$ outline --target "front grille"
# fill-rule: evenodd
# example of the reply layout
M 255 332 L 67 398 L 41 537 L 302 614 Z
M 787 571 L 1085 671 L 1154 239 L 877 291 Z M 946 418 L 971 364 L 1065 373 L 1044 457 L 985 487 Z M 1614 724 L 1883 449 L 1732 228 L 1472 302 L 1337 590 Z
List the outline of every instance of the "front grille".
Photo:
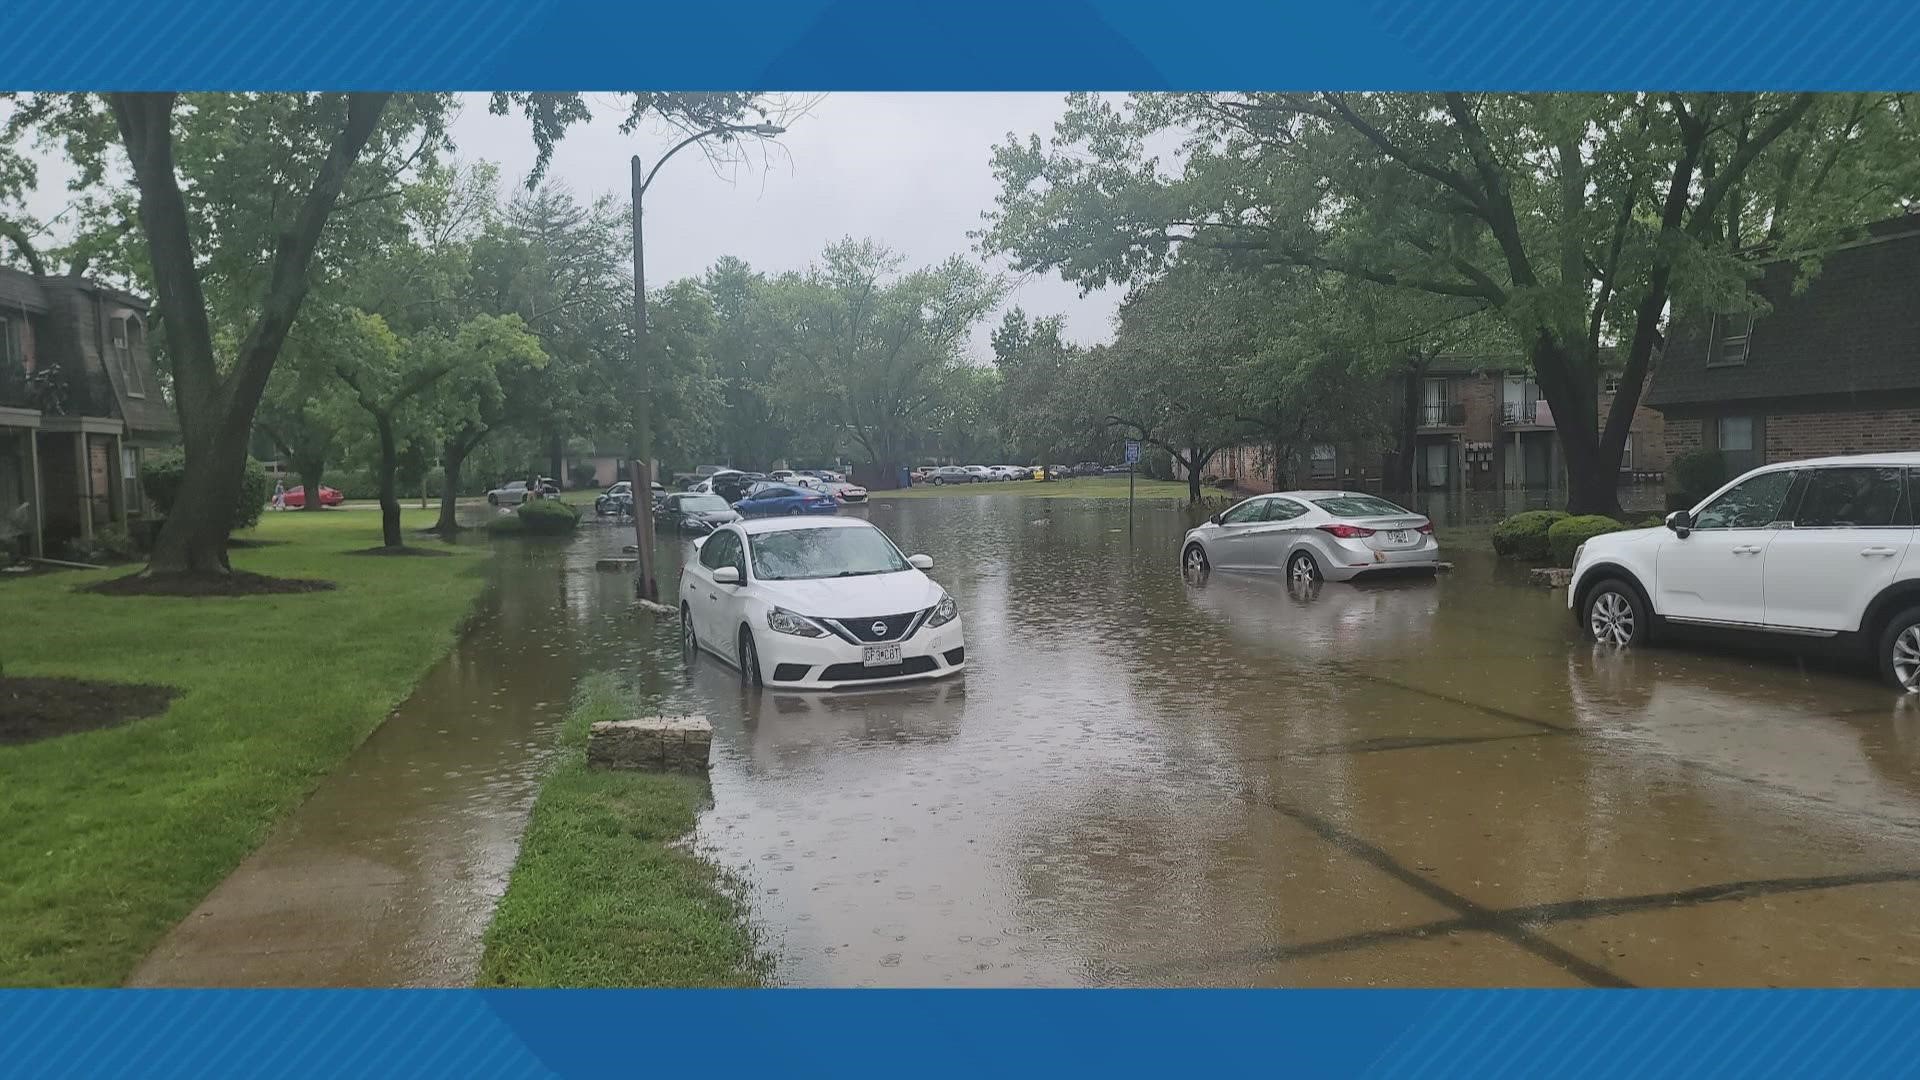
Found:
M 963 646 L 946 651 L 943 655 L 945 660 L 949 666 L 957 666 L 963 663 L 965 658 L 965 650 Z
M 777 664 L 774 674 L 774 681 L 779 682 L 796 682 L 804 680 L 810 665 L 787 663 Z
M 828 666 L 822 673 L 820 680 L 830 682 L 880 679 L 922 674 L 934 671 L 938 665 L 931 656 L 908 657 L 900 664 L 872 667 L 857 663 L 845 663 Z
M 896 615 L 840 618 L 833 620 L 841 625 L 859 641 L 865 643 L 900 641 L 910 636 L 909 632 L 920 612 L 910 612 Z M 884 633 L 876 633 L 873 626 L 877 623 L 884 625 Z

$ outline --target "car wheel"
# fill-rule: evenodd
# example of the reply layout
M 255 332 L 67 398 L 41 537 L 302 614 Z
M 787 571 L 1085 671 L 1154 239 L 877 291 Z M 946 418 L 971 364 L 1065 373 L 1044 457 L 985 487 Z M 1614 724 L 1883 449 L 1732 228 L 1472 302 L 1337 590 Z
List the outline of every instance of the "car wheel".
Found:
M 490 492 L 487 497 L 487 501 L 490 506 L 498 507 L 499 503 L 498 497 Z
M 1627 648 L 1645 644 L 1649 637 L 1649 614 L 1636 591 L 1625 582 L 1610 578 L 1595 585 L 1587 592 L 1582 608 L 1582 627 L 1589 639 L 1599 644 L 1619 648 Z
M 1290 583 L 1304 584 L 1319 581 L 1322 575 L 1316 559 L 1308 552 L 1300 551 L 1290 556 L 1287 565 L 1287 577 Z
M 743 625 L 740 631 L 739 652 L 741 681 L 743 686 L 756 687 L 763 685 L 763 679 L 756 647 L 750 630 Z
M 1182 565 L 1185 572 L 1192 577 L 1205 577 L 1210 571 L 1210 563 L 1203 547 L 1198 543 L 1193 543 L 1188 546 L 1183 554 Z
M 691 664 L 696 660 L 698 653 L 698 639 L 692 620 L 689 606 L 683 603 L 681 607 L 681 643 L 684 663 Z
M 1920 692 L 1920 606 L 1901 611 L 1889 621 L 1880 636 L 1878 653 L 1880 672 L 1890 684 L 1908 693 Z

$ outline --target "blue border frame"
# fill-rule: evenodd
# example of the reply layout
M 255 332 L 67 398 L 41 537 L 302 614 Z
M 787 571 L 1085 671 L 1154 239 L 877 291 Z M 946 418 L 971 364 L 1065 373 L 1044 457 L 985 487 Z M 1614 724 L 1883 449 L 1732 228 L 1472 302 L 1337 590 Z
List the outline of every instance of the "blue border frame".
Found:
M 0 41 L 0 72 L 9 89 L 686 89 L 883 90 L 1250 89 L 1883 89 L 1920 87 L 1920 6 L 1905 0 L 1402 0 L 1215 0 L 1181 5 L 1159 0 L 738 0 L 725 4 L 614 4 L 577 0 L 104 0 L 71 4 L 20 0 Z

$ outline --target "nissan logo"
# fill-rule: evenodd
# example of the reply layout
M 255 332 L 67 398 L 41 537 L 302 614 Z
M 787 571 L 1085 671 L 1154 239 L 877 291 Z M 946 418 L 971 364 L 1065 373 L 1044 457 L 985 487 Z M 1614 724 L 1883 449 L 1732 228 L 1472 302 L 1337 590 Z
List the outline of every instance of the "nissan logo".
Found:
M 885 622 L 876 620 L 870 627 L 871 631 L 875 637 L 885 637 L 888 631 L 888 627 Z

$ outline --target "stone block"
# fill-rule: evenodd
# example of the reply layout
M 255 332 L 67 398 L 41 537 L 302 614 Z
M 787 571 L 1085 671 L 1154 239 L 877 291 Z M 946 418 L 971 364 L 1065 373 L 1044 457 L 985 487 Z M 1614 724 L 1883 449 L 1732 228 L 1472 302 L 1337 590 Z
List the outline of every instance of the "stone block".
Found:
M 1530 581 L 1536 585 L 1549 588 L 1566 588 L 1570 584 L 1573 571 L 1569 568 L 1537 568 L 1530 571 Z
M 667 771 L 705 771 L 708 767 L 712 735 L 711 724 L 702 716 L 660 716 L 594 723 L 590 728 L 587 749 L 588 765 L 598 768 Z
M 638 564 L 638 560 L 634 558 L 603 558 L 597 561 L 597 568 L 602 571 L 624 571 L 634 569 Z

